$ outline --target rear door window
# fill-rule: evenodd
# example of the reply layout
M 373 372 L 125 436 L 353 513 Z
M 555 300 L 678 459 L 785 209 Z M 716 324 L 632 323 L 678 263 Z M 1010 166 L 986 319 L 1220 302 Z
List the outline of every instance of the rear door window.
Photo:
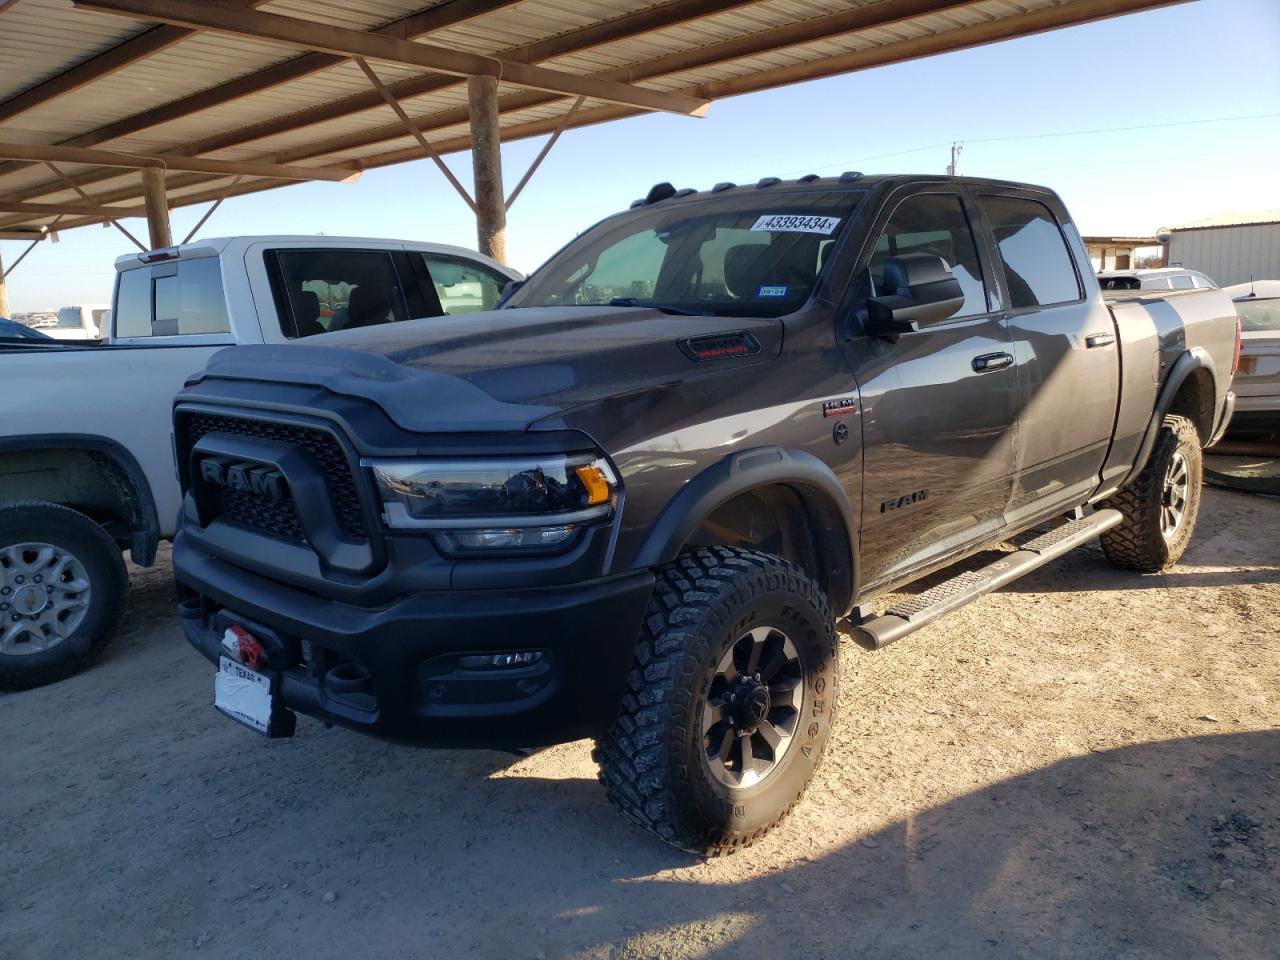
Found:
M 404 285 L 397 271 L 390 251 L 323 249 L 319 250 L 271 250 L 265 254 L 283 334 L 292 339 L 338 330 L 402 321 L 408 317 Z
M 126 339 L 159 336 L 221 334 L 230 332 L 219 262 L 215 257 L 166 263 L 122 272 L 119 278 L 113 315 L 116 339 Z
M 1171 277 L 1173 289 L 1193 289 L 1193 284 L 1192 277 L 1187 274 L 1178 274 Z
M 1031 308 L 1075 301 L 1082 298 L 1079 282 L 1065 238 L 1054 216 L 1047 206 L 1035 200 L 1013 197 L 983 196 L 980 203 L 994 233 L 1008 288 L 1011 309 Z
M 509 278 L 478 264 L 447 256 L 423 252 L 420 257 L 429 274 L 437 295 L 441 310 L 447 315 L 455 315 L 494 309 Z
M 150 337 L 152 333 L 151 270 L 146 268 L 139 268 L 119 273 L 114 311 L 115 334 L 117 338 Z

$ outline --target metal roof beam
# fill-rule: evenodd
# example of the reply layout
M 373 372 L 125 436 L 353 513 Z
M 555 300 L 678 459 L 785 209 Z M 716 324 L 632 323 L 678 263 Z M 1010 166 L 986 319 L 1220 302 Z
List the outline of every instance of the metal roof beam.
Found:
M 62 145 L 87 147 L 123 137 L 249 96 L 304 77 L 345 61 L 344 57 L 315 52 L 305 54 L 119 120 L 63 141 Z M 370 33 L 407 39 L 450 26 L 512 4 L 517 0 L 450 0 L 374 29 Z M 182 152 L 187 155 L 207 152 L 213 148 L 185 148 Z M 163 29 L 183 29 L 184 36 L 194 32 L 183 28 L 171 28 L 166 25 Z
M 74 0 L 77 7 L 123 15 L 349 57 L 361 57 L 414 66 L 460 76 L 490 76 L 505 82 L 565 95 L 584 96 L 646 109 L 695 116 L 704 116 L 710 104 L 704 99 L 632 86 L 426 44 L 392 38 L 289 17 L 184 0 Z
M 500 50 L 494 55 L 502 59 L 532 63 L 564 56 L 756 3 L 762 0 L 671 0 L 665 3 L 604 22 L 590 25 L 549 38 Z M 290 114 L 206 137 L 190 145 L 186 151 L 193 153 L 211 152 L 356 114 L 379 107 L 383 100 L 376 94 L 360 93 L 313 106 Z M 401 101 L 451 88 L 463 89 L 455 77 L 429 73 L 388 84 L 387 90 Z M 544 102 L 554 101 L 558 97 L 544 97 Z
M 263 177 L 277 179 L 307 181 L 353 182 L 359 178 L 361 171 L 351 164 L 338 167 L 301 167 L 250 161 L 233 161 L 153 155 L 124 154 L 120 152 L 50 145 L 37 145 L 0 142 L 0 159 L 31 161 L 53 161 L 130 169 L 158 168 L 176 171 Z
M 706 92 L 713 100 L 793 83 L 852 72 L 1001 41 L 1183 2 L 1190 0 L 1075 0 L 1068 6 L 1046 8 L 1015 16 L 847 53 L 701 85 L 686 92 Z M 605 73 L 620 74 L 630 69 L 647 76 L 677 72 L 711 64 L 693 62 L 697 58 L 723 55 L 725 47 L 761 34 L 755 34 L 719 44 L 683 51 Z M 642 112 L 616 104 L 580 112 L 569 127 L 578 128 L 638 115 Z M 562 118 L 552 117 L 503 128 L 504 143 L 554 132 Z M 414 150 L 402 149 L 362 158 L 361 163 L 366 170 L 414 159 Z M 531 94 L 516 94 L 502 100 L 503 111 L 522 109 L 548 101 Z M 459 123 L 452 110 L 416 120 L 422 131 Z M 469 148 L 467 136 L 461 136 L 435 142 L 441 155 Z M 941 8 L 946 0 L 907 0 L 916 7 L 929 3 Z M 322 150 L 298 150 L 303 156 L 323 156 Z M 951 0 L 950 6 L 965 6 L 974 0 Z M 904 10 L 908 4 L 891 2 L 885 6 Z M 322 146 L 326 150 L 334 145 L 331 140 Z
M 9 201 L 0 199 L 0 212 L 28 214 L 34 217 L 45 216 L 70 215 L 90 216 L 106 219 L 143 216 L 145 211 L 141 208 L 106 206 L 87 203 L 40 203 Z
M 883 27 L 924 15 L 950 11 L 974 5 L 983 0 L 888 0 L 774 29 L 761 31 L 712 44 L 686 49 L 638 63 L 593 74 L 595 78 L 617 80 L 647 79 L 715 65 L 836 35 Z M 354 149 L 403 136 L 397 125 L 391 124 L 367 130 L 346 134 L 272 154 L 273 159 L 286 162 Z M 554 103 L 561 98 L 534 91 L 510 94 L 499 101 L 500 112 L 506 113 Z M 465 106 L 415 118 L 415 122 L 423 133 L 465 123 L 468 116 Z
M 48 230 L 44 227 L 22 230 L 20 229 L 0 230 L 0 240 L 37 241 L 44 239 L 48 234 Z
M 670 0 L 664 3 L 552 37 L 498 51 L 502 59 L 536 62 L 570 54 L 761 2 L 757 0 Z M 160 124 L 285 83 L 347 59 L 326 54 L 311 53 L 63 141 L 64 145 L 89 146 Z M 286 115 L 202 138 L 164 156 L 189 156 L 212 152 L 326 121 L 339 119 L 379 107 L 385 101 L 378 92 L 355 94 Z M 370 31 L 379 34 L 411 36 L 437 30 L 509 4 L 515 0 L 453 0 Z M 399 100 L 460 86 L 455 77 L 430 73 L 388 84 L 386 90 Z M 55 185 L 43 185 L 12 193 L 19 200 L 46 195 Z M 89 185 L 110 178 L 110 173 L 77 176 L 77 183 Z M 0 163 L 0 175 L 23 167 L 19 163 Z M 399 135 L 397 125 L 391 125 L 389 135 L 368 142 L 391 139 Z M 554 102 L 557 97 L 529 93 L 541 102 Z

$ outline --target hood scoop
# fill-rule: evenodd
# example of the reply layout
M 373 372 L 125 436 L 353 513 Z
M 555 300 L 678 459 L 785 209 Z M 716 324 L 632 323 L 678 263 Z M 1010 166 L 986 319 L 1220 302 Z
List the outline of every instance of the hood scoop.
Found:
M 702 362 L 759 355 L 762 349 L 760 342 L 752 335 L 744 331 L 738 331 L 684 339 L 678 345 L 688 358 L 695 362 Z

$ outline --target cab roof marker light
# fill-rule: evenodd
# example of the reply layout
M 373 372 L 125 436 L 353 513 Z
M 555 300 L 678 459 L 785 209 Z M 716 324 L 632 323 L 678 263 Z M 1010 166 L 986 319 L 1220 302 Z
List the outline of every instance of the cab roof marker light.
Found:
M 807 175 L 800 177 L 797 182 L 802 183 L 809 183 L 820 179 L 819 174 L 807 174 Z
M 676 190 L 670 182 L 661 182 L 654 185 L 649 191 L 645 198 L 645 204 L 651 204 L 656 203 L 669 198 L 675 195 Z
M 756 189 L 763 189 L 773 186 L 782 182 L 780 178 L 776 177 L 764 177 L 759 180 L 756 185 Z
M 859 171 L 844 171 L 839 178 L 839 182 L 846 183 L 855 182 L 863 178 L 864 174 Z
M 694 188 L 683 188 L 673 193 L 673 198 L 680 198 L 698 193 Z
M 717 193 L 732 189 L 734 189 L 737 185 L 732 182 L 725 181 L 715 184 L 711 189 L 711 193 Z

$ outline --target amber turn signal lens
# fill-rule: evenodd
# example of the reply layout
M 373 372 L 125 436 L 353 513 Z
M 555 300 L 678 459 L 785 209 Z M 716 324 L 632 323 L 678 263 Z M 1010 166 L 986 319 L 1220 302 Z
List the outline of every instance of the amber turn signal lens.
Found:
M 600 466 L 592 463 L 575 467 L 575 473 L 584 485 L 588 495 L 587 503 L 591 506 L 608 503 L 610 498 L 611 488 L 608 479 Z

